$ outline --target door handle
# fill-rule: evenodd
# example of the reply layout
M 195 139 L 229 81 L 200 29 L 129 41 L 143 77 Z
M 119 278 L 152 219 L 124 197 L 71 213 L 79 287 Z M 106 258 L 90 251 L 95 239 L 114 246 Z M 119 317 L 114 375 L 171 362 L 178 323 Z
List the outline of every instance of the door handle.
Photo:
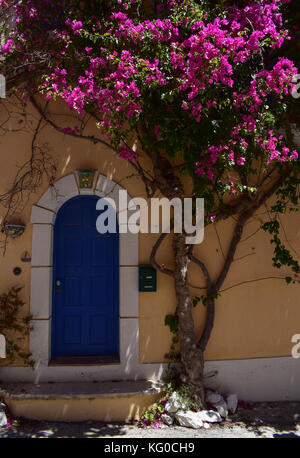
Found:
M 56 282 L 56 292 L 60 293 L 61 291 L 61 282 L 62 281 L 58 280 Z

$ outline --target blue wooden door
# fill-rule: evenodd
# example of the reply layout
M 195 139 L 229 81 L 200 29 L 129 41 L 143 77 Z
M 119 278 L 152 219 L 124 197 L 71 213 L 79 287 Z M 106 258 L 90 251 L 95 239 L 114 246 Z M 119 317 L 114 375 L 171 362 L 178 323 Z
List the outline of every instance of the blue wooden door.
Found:
M 118 234 L 99 234 L 96 229 L 96 220 L 100 213 L 96 208 L 96 204 L 99 198 L 95 196 L 78 196 L 65 203 L 58 212 L 54 229 L 53 289 L 52 340 L 52 357 L 61 356 L 75 356 L 112 355 L 117 356 L 119 352 L 119 298 L 118 293 L 119 251 Z

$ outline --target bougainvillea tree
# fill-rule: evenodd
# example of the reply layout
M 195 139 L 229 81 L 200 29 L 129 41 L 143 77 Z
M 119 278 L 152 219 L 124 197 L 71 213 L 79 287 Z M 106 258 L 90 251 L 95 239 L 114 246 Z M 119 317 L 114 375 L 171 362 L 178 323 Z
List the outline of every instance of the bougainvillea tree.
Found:
M 0 0 L 6 39 L 1 49 L 2 71 L 7 77 L 7 87 L 34 104 L 43 119 L 62 133 L 109 145 L 122 161 L 128 161 L 145 185 L 148 196 L 160 195 L 170 199 L 186 197 L 182 177 L 188 175 L 193 181 L 192 196 L 205 198 L 205 223 L 213 225 L 234 215 L 235 224 L 230 245 L 218 277 L 213 279 L 204 263 L 193 254 L 193 245 L 186 245 L 185 234 L 173 233 L 174 270 L 156 262 L 156 253 L 166 234 L 161 234 L 153 248 L 151 262 L 160 271 L 174 278 L 177 301 L 177 317 L 183 380 L 196 386 L 199 403 L 203 406 L 203 355 L 214 324 L 215 300 L 228 273 L 246 223 L 271 196 L 275 197 L 271 219 L 262 228 L 270 233 L 275 249 L 273 261 L 275 266 L 287 265 L 292 271 L 286 282 L 293 282 L 300 270 L 297 262 L 281 242 L 277 214 L 285 212 L 288 204 L 297 205 L 300 167 L 289 116 L 289 103 L 293 103 L 291 94 L 294 79 L 298 72 L 295 63 L 285 55 L 286 45 L 296 31 L 288 31 L 289 24 L 284 15 L 291 5 L 290 0 L 244 0 L 215 2 L 207 0 L 165 0 L 161 1 L 123 0 L 28 0 L 24 1 Z M 190 295 L 188 279 L 190 262 L 197 264 L 206 280 L 206 323 L 200 341 L 196 340 L 192 315 L 193 299 Z M 98 137 L 86 135 L 83 127 L 62 126 L 47 113 L 47 102 L 60 99 L 81 117 L 88 113 L 96 122 L 100 132 Z M 133 151 L 128 140 L 133 136 L 139 140 L 139 148 Z M 143 167 L 145 157 L 152 169 Z

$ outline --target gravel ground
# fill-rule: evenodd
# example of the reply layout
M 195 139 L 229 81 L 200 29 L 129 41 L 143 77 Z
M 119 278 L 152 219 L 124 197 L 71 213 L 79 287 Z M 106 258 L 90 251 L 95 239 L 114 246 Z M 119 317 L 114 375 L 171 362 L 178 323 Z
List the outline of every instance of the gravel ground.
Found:
M 106 423 L 99 421 L 77 422 L 54 422 L 23 419 L 15 419 L 11 427 L 7 428 L 0 428 L 0 438 L 104 438 L 109 439 L 116 438 L 161 439 L 188 438 L 192 439 L 203 438 L 300 438 L 300 402 L 279 402 L 275 403 L 260 403 L 239 407 L 236 413 L 220 424 L 212 424 L 210 428 L 197 430 L 175 426 L 169 427 L 165 426 L 159 429 L 147 428 L 138 428 L 136 424 L 130 425 L 123 423 Z

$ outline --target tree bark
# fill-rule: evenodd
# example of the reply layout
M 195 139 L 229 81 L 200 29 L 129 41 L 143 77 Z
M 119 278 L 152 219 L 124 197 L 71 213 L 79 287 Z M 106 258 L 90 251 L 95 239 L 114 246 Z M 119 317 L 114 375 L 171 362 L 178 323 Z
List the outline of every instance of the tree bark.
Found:
M 155 260 L 155 254 L 160 244 L 164 237 L 163 235 L 159 238 L 153 249 L 151 257 L 151 263 L 161 271 L 170 275 L 174 278 L 175 290 L 177 302 L 178 326 L 178 337 L 180 346 L 180 350 L 182 369 L 181 377 L 184 384 L 192 388 L 193 397 L 199 409 L 205 408 L 205 393 L 203 383 L 203 376 L 204 362 L 203 353 L 197 343 L 194 330 L 194 322 L 192 314 L 192 301 L 190 295 L 188 280 L 188 273 L 190 258 L 191 246 L 186 243 L 186 234 L 182 233 L 174 233 L 173 238 L 173 250 L 175 267 L 172 271 L 158 265 Z M 180 178 L 173 174 L 172 168 L 168 160 L 162 157 L 158 154 L 153 158 L 155 181 L 157 189 L 159 189 L 163 196 L 169 199 L 178 198 L 183 201 L 184 195 L 184 190 Z
M 203 376 L 204 362 L 203 353 L 197 344 L 194 329 L 194 323 L 192 315 L 192 303 L 189 291 L 188 280 L 189 246 L 185 242 L 185 234 L 174 234 L 173 244 L 175 265 L 174 275 L 175 289 L 178 307 L 178 335 L 180 346 L 182 369 L 182 381 L 188 385 L 192 386 L 194 391 L 194 398 L 200 409 L 205 408 L 205 401 L 203 381 Z

